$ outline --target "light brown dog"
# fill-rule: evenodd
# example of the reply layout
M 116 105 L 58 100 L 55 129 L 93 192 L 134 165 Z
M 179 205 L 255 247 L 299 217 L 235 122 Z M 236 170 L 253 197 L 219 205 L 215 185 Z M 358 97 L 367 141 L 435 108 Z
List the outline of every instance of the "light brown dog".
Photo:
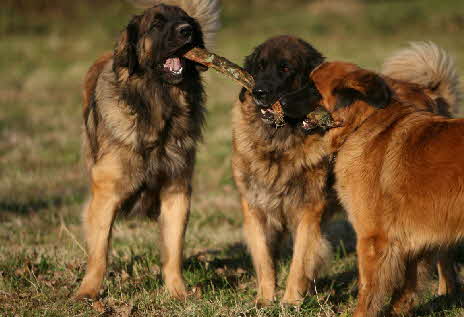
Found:
M 464 153 L 464 120 L 447 118 L 420 109 L 428 109 L 433 102 L 428 94 L 418 94 L 405 88 L 399 96 L 393 87 L 397 82 L 351 64 L 339 62 L 323 63 L 312 73 L 311 79 L 322 97 L 319 101 L 307 106 L 307 112 L 320 105 L 330 112 L 335 120 L 344 122 L 344 126 L 330 130 L 325 136 L 327 154 L 338 153 L 334 169 L 336 180 L 335 188 L 356 232 L 359 273 L 359 294 L 355 317 L 378 316 L 381 312 L 387 297 L 392 296 L 392 305 L 394 313 L 405 313 L 413 306 L 417 281 L 417 264 L 420 259 L 438 249 L 446 249 L 464 237 L 464 158 L 459 154 Z
M 162 268 L 163 277 L 169 292 L 172 296 L 182 298 L 186 296 L 186 289 L 181 270 L 184 234 L 190 209 L 191 185 L 197 143 L 201 138 L 201 131 L 204 119 L 204 93 L 197 65 L 183 58 L 183 53 L 193 47 L 204 47 L 204 35 L 210 40 L 218 28 L 219 9 L 217 0 L 195 0 L 187 2 L 179 0 L 178 4 L 185 4 L 184 10 L 177 6 L 161 4 L 157 1 L 151 1 L 155 5 L 132 19 L 121 35 L 113 53 L 106 54 L 96 61 L 87 74 L 84 87 L 84 120 L 83 153 L 90 179 L 92 197 L 85 209 L 83 217 L 88 247 L 88 259 L 87 270 L 81 285 L 76 294 L 77 298 L 97 298 L 107 267 L 107 256 L 110 243 L 112 225 L 118 210 L 128 211 L 136 209 L 159 218 L 161 240 Z M 169 4 L 177 4 L 170 0 Z

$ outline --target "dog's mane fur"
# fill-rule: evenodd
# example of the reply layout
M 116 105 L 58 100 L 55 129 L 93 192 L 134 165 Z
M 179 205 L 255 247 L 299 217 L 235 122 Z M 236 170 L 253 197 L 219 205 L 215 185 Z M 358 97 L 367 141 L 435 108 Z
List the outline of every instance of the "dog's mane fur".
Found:
M 145 157 L 147 155 L 158 158 L 150 160 L 155 163 L 151 168 L 154 175 L 158 175 L 160 170 L 174 177 L 190 164 L 186 161 L 194 158 L 188 153 L 194 150 L 196 144 L 201 138 L 201 130 L 204 120 L 204 110 L 202 106 L 204 99 L 204 93 L 198 73 L 190 78 L 186 78 L 181 87 L 163 85 L 141 80 L 128 82 L 123 85 L 118 82 L 110 62 L 101 74 L 97 87 L 97 93 L 90 101 L 89 111 L 85 121 L 90 154 L 93 163 L 103 154 L 104 141 L 110 139 L 121 146 L 125 146 Z M 115 99 L 119 100 L 118 105 L 113 104 Z M 93 107 L 99 107 L 97 112 Z

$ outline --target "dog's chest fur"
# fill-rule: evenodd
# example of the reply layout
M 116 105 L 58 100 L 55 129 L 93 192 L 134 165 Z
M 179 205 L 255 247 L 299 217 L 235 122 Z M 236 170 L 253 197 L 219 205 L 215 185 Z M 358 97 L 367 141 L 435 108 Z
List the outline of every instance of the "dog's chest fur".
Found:
M 282 220 L 278 222 L 285 222 L 284 218 L 294 218 L 290 214 L 308 205 L 323 200 L 327 189 L 327 182 L 329 170 L 329 160 L 323 156 L 321 138 L 317 136 L 310 136 L 302 138 L 289 135 L 285 143 L 277 140 L 265 140 L 263 129 L 267 129 L 262 121 L 246 111 L 242 112 L 238 103 L 234 109 L 234 124 L 233 143 L 234 147 L 233 160 L 234 177 L 240 192 L 248 202 L 251 207 L 261 209 L 267 214 Z
M 90 114 L 88 118 L 99 118 L 87 123 L 87 127 L 92 124 L 96 140 L 96 148 L 91 150 L 98 152 L 97 156 L 104 154 L 107 140 L 113 145 L 118 144 L 118 151 L 123 164 L 130 165 L 127 169 L 133 172 L 139 170 L 141 175 L 145 175 L 145 179 L 140 181 L 149 183 L 163 177 L 173 178 L 190 174 L 195 156 L 196 143 L 201 139 L 201 131 L 204 119 L 203 96 L 203 91 L 201 83 L 186 86 L 193 87 L 186 90 L 173 86 L 150 85 L 146 87 L 142 86 L 148 81 L 132 82 L 129 92 L 117 82 L 109 64 L 98 81 L 95 99 L 94 115 Z

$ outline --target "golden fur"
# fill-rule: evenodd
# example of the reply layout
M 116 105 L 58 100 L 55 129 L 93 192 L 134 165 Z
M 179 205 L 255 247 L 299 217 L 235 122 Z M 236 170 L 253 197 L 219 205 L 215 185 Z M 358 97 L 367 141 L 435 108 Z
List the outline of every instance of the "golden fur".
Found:
M 464 160 L 456 153 L 464 153 L 464 119 L 451 119 L 421 110 L 429 100 L 425 97 L 412 96 L 406 100 L 399 98 L 388 84 L 390 80 L 351 64 L 338 62 L 324 64 L 311 74 L 311 78 L 322 96 L 321 105 L 333 114 L 334 120 L 342 120 L 345 126 L 329 131 L 325 137 L 327 154 L 338 153 L 334 170 L 336 179 L 335 188 L 356 232 L 359 273 L 359 294 L 355 317 L 380 316 L 386 298 L 392 296 L 392 308 L 395 313 L 405 313 L 413 306 L 417 281 L 417 265 L 419 260 L 438 249 L 446 249 L 464 237 Z M 348 93 L 355 96 L 349 104 L 340 104 Z

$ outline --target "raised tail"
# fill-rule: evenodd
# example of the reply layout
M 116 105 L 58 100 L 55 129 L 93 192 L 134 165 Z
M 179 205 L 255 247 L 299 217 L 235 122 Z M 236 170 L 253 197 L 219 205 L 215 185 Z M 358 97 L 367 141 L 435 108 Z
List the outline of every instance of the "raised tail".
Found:
M 183 9 L 189 15 L 197 20 L 202 29 L 205 45 L 208 49 L 214 46 L 215 36 L 221 26 L 220 21 L 220 0 L 131 0 L 137 7 L 144 8 L 150 7 L 159 4 L 164 4 L 177 6 Z
M 430 89 L 437 98 L 441 98 L 447 103 L 448 107 L 447 112 L 454 115 L 458 112 L 459 103 L 461 100 L 461 93 L 459 77 L 454 60 L 446 51 L 431 42 L 414 42 L 407 48 L 401 49 L 385 60 L 382 69 L 382 73 L 392 78 L 418 84 Z

